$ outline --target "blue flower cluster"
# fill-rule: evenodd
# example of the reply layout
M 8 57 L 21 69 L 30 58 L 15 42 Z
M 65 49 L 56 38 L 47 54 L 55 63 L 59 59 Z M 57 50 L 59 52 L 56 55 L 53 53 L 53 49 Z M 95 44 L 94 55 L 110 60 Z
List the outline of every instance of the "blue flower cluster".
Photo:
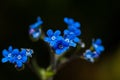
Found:
M 2 52 L 2 56 L 3 54 L 4 58 L 2 58 L 2 63 L 9 62 L 15 64 L 15 67 L 20 68 L 23 66 L 23 63 L 26 63 L 28 59 L 28 57 L 32 57 L 33 51 L 32 49 L 26 49 L 22 48 L 20 52 L 19 49 L 13 49 L 12 46 L 9 46 L 8 50 L 4 49 Z
M 48 42 L 57 55 L 60 55 L 68 50 L 70 46 L 75 47 L 76 47 L 77 43 L 81 40 L 77 37 L 80 36 L 81 32 L 79 28 L 80 28 L 80 23 L 79 22 L 75 22 L 73 19 L 69 18 L 64 18 L 64 22 L 68 25 L 68 29 L 66 29 L 64 30 L 64 34 L 65 35 L 61 36 L 61 31 L 60 30 L 56 30 L 54 33 L 52 29 L 49 29 L 47 32 L 47 37 L 44 38 L 44 41 Z
M 34 39 L 39 39 L 41 34 L 41 30 L 40 27 L 43 22 L 40 17 L 37 17 L 37 22 L 29 26 L 29 35 Z
M 103 48 L 101 39 L 98 39 L 94 40 L 93 38 L 92 45 L 93 50 L 87 49 L 89 50 L 85 50 L 87 51 L 83 54 L 84 59 L 91 61 L 89 62 L 94 62 L 95 60 L 94 59 L 98 58 L 102 51 L 104 51 L 104 46 Z

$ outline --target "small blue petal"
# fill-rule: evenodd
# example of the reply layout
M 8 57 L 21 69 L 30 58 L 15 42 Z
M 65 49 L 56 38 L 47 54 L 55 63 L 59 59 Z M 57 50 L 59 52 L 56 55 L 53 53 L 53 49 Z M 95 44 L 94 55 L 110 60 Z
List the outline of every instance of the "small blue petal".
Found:
M 22 61 L 24 64 L 27 60 L 27 56 L 23 56 L 22 59 Z
M 20 53 L 24 55 L 26 54 L 26 50 L 24 49 L 22 49 Z
M 57 55 L 60 55 L 62 53 L 61 50 L 58 49 L 55 51 Z
M 77 43 L 81 40 L 77 37 L 75 37 L 74 40 L 74 42 L 78 42 Z
M 69 33 L 69 31 L 68 30 L 64 30 L 64 35 L 70 34 Z
M 2 58 L 2 63 L 4 63 L 8 61 L 8 58 Z
M 70 46 L 75 47 L 76 47 L 76 43 L 72 42 L 70 42 Z
M 74 24 L 76 27 L 80 27 L 80 23 L 79 22 L 75 22 Z
M 55 41 L 51 41 L 50 44 L 51 47 L 55 45 Z
M 69 18 L 69 23 L 67 24 L 73 24 L 74 22 L 75 21 L 71 18 Z
M 49 37 L 53 36 L 53 30 L 51 29 L 50 28 L 47 32 L 47 34 Z
M 18 68 L 22 67 L 22 62 L 18 61 L 16 63 L 17 67 L 20 67 Z
M 13 54 L 19 54 L 19 50 L 18 49 L 14 49 L 12 53 Z
M 2 51 L 3 56 L 7 56 L 9 52 L 5 49 Z
M 66 23 L 68 23 L 68 18 L 66 16 L 64 19 L 65 24 Z
M 47 37 L 46 38 L 45 36 L 44 41 L 49 42 L 51 41 L 51 39 Z
M 61 31 L 60 30 L 56 30 L 54 34 L 55 36 L 59 36 L 61 33 Z
M 8 51 L 11 52 L 12 52 L 12 46 L 9 46 Z
M 95 43 L 99 45 L 103 42 L 102 41 L 101 39 L 97 39 Z

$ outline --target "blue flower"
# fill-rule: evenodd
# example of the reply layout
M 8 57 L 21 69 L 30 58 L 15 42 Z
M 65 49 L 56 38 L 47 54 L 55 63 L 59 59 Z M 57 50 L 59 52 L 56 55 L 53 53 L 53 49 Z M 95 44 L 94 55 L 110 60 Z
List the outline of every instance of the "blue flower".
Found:
M 43 22 L 40 17 L 37 17 L 37 22 L 33 23 L 35 24 L 30 25 L 30 29 L 32 29 L 39 28 Z
M 14 60 L 15 66 L 18 68 L 20 68 L 24 65 L 22 64 L 27 62 L 26 50 L 24 49 L 23 48 L 20 52 L 18 49 L 14 49 L 13 52 L 14 56 Z
M 9 46 L 8 50 L 4 49 L 2 52 L 2 56 L 3 54 L 4 58 L 2 58 L 2 63 L 9 62 L 7 61 L 12 62 L 13 62 L 13 56 L 12 52 L 13 52 L 12 46 Z
M 72 29 L 74 30 L 66 30 L 68 29 L 64 30 L 64 37 L 65 39 L 69 39 L 69 41 L 72 41 L 74 43 L 79 43 L 80 41 L 80 39 L 76 36 L 80 35 L 80 31 L 76 29 L 77 30 Z
M 2 63 L 9 62 L 16 65 L 15 66 L 15 67 L 20 68 L 22 67 L 24 63 L 26 63 L 29 57 L 32 57 L 33 51 L 32 49 L 21 48 L 21 51 L 18 50 L 20 49 L 15 48 L 17 49 L 12 49 L 12 46 L 9 46 L 8 50 L 4 49 L 2 52 L 2 53 L 4 57 L 2 59 Z
M 86 51 L 83 55 L 84 59 L 85 59 L 91 62 L 94 62 L 94 59 L 98 57 L 99 55 L 95 52 L 90 51 L 92 50 L 86 50 Z
M 62 38 L 57 39 L 56 43 L 54 44 L 52 48 L 54 49 L 56 54 L 59 55 L 60 55 L 69 49 L 69 45 L 68 42 L 65 41 L 64 38 L 60 37 Z
M 41 31 L 40 27 L 43 22 L 39 16 L 37 19 L 37 22 L 29 26 L 29 35 L 32 36 L 33 39 L 39 39 L 40 35 L 41 35 Z
M 65 16 L 64 21 L 68 26 L 69 28 L 73 27 L 71 28 L 76 28 L 80 27 L 80 23 L 79 22 L 75 22 L 72 18 L 68 18 L 66 17 Z
M 44 40 L 45 41 L 49 43 L 51 47 L 52 46 L 56 43 L 56 41 L 57 39 L 62 37 L 60 36 L 61 32 L 60 30 L 56 30 L 54 33 L 53 30 L 49 29 L 47 32 L 48 37 L 45 37 Z
M 102 45 L 102 40 L 100 39 L 96 39 L 95 41 L 93 38 L 92 45 L 93 47 L 98 54 L 100 54 L 103 50 L 104 52 L 104 47 Z

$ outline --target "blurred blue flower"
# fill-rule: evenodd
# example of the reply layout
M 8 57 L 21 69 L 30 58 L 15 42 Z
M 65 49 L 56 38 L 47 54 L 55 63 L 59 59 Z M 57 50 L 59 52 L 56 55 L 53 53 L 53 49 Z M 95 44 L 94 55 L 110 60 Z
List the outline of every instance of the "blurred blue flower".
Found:
M 80 27 L 80 23 L 79 22 L 75 22 L 74 19 L 65 17 L 64 20 L 64 21 L 68 26 L 68 28 L 72 28 L 70 27 L 75 28 L 76 28 Z
M 4 58 L 2 58 L 2 63 L 9 62 L 7 61 L 12 62 L 13 62 L 13 56 L 12 52 L 13 52 L 12 46 L 9 46 L 8 50 L 4 49 L 2 52 L 2 56 L 3 54 Z
M 40 17 L 37 17 L 37 22 L 36 22 L 28 27 L 30 27 L 30 29 L 32 29 L 39 28 L 43 22 Z
M 56 41 L 57 39 L 62 37 L 60 36 L 61 32 L 60 30 L 56 30 L 54 33 L 53 30 L 49 29 L 47 32 L 48 37 L 45 37 L 44 40 L 45 41 L 49 43 L 51 47 L 52 46 L 56 43 Z
M 94 62 L 94 59 L 98 57 L 99 55 L 95 52 L 90 51 L 92 50 L 86 50 L 86 51 L 83 55 L 84 59 L 85 59 L 91 62 Z
M 54 49 L 56 54 L 59 55 L 60 55 L 66 51 L 67 51 L 69 47 L 69 43 L 64 40 L 64 38 L 60 37 L 62 38 L 57 39 L 56 43 L 54 44 L 52 48 Z
M 37 22 L 29 26 L 29 35 L 34 39 L 39 39 L 41 34 L 41 30 L 40 27 L 43 22 L 39 16 L 37 19 Z
M 96 52 L 99 54 L 103 51 L 104 51 L 104 46 L 102 46 L 102 40 L 98 38 L 99 39 L 94 40 L 93 38 L 92 43 L 92 45 Z
M 41 33 L 41 29 L 40 28 L 38 29 L 31 29 L 30 28 L 29 33 L 33 39 L 37 39 L 40 38 Z

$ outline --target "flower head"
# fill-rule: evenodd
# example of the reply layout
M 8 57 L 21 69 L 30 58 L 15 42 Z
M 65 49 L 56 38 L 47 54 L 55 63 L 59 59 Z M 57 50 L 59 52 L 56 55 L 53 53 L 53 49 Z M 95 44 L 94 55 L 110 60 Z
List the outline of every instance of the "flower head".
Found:
M 30 29 L 32 29 L 39 28 L 43 22 L 40 17 L 37 17 L 37 22 L 33 23 L 35 24 L 30 25 Z
M 62 38 L 59 38 L 53 46 L 52 48 L 54 49 L 56 54 L 59 55 L 60 55 L 65 52 L 65 51 L 69 49 L 69 45 L 68 42 L 65 41 L 64 38 L 60 37 Z
M 85 59 L 91 62 L 94 62 L 94 59 L 98 57 L 98 54 L 95 52 L 90 51 L 92 50 L 86 50 L 86 51 L 83 55 L 84 59 Z
M 96 39 L 95 41 L 93 38 L 92 45 L 93 47 L 98 54 L 100 54 L 103 50 L 104 52 L 104 47 L 102 45 L 102 40 L 100 39 Z
M 80 23 L 79 22 L 75 22 L 74 19 L 65 17 L 64 20 L 64 21 L 68 26 L 69 28 L 73 27 L 71 28 L 76 28 L 80 27 Z
M 47 32 L 48 37 L 45 37 L 44 40 L 45 41 L 49 43 L 51 47 L 52 46 L 56 43 L 56 42 L 58 38 L 61 38 L 60 33 L 61 35 L 61 31 L 60 30 L 56 30 L 54 33 L 53 30 L 49 29 Z
M 33 50 L 31 49 L 26 49 L 22 48 L 20 52 L 19 49 L 15 48 L 17 49 L 12 49 L 12 46 L 10 46 L 7 51 L 5 48 L 2 53 L 4 57 L 3 59 L 2 57 L 2 63 L 9 62 L 16 65 L 15 66 L 15 67 L 20 68 L 24 65 L 23 64 L 27 62 L 28 58 L 29 57 L 33 57 L 31 56 L 33 52 Z
M 14 56 L 14 60 L 15 66 L 19 68 L 23 66 L 24 65 L 22 64 L 27 62 L 26 50 L 24 49 L 23 51 L 23 48 L 20 52 L 18 49 L 14 49 L 13 52 Z
M 43 22 L 39 16 L 37 19 L 37 22 L 29 26 L 29 35 L 34 39 L 38 39 L 39 38 L 41 34 L 41 30 L 40 27 Z
M 2 52 L 2 56 L 3 54 L 4 58 L 2 58 L 2 63 L 9 62 L 13 62 L 13 56 L 12 52 L 13 52 L 12 46 L 9 46 L 8 50 L 4 49 Z

